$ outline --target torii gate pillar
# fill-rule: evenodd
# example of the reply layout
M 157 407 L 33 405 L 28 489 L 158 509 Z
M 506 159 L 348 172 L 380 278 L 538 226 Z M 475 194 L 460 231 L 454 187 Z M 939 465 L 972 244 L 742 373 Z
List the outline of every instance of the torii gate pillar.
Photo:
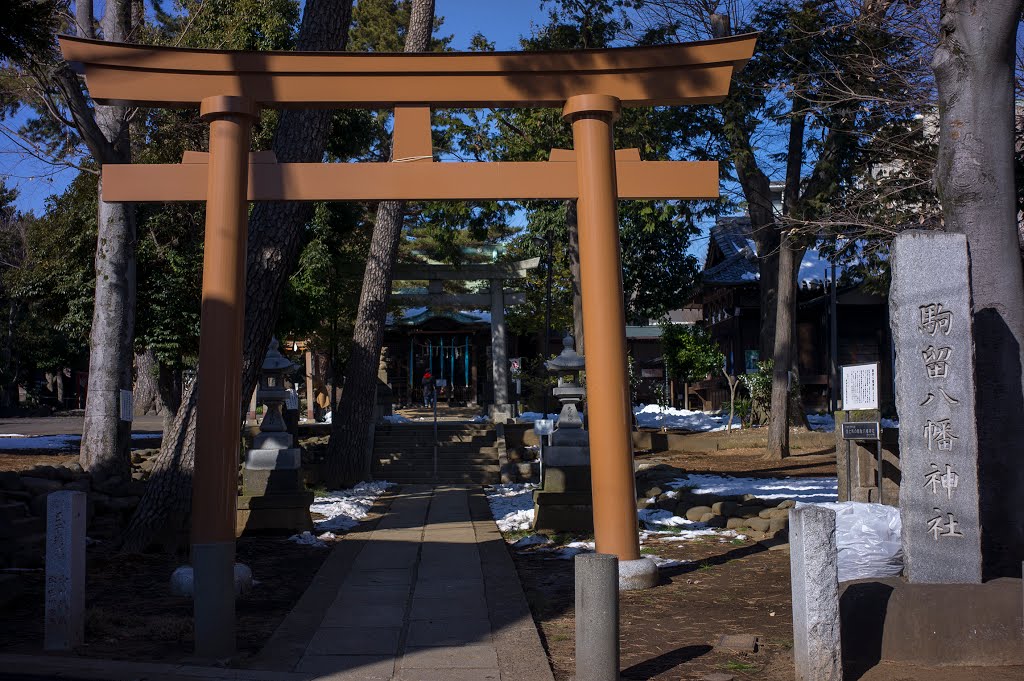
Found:
M 234 567 L 242 371 L 246 270 L 248 165 L 252 123 L 257 115 L 257 107 L 248 98 L 223 96 L 202 100 L 201 117 L 210 123 L 210 154 L 206 212 L 199 363 L 203 383 L 198 388 L 195 464 L 192 498 L 192 560 L 194 579 L 195 654 L 200 657 L 220 659 L 234 654 L 236 645 Z
M 658 578 L 658 567 L 649 559 L 640 557 L 631 432 L 632 416 L 627 377 L 625 327 L 621 258 L 617 212 L 617 186 L 613 126 L 621 111 L 620 99 L 605 95 L 578 95 L 569 99 L 563 110 L 563 118 L 571 123 L 577 164 L 579 241 L 583 319 L 586 342 L 587 393 L 595 538 L 597 552 L 617 555 L 619 562 L 619 589 L 641 589 L 653 587 Z

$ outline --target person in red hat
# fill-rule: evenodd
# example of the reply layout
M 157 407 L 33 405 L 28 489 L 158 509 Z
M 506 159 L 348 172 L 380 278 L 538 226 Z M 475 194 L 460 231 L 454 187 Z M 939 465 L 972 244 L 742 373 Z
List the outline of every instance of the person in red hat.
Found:
M 435 381 L 430 370 L 427 370 L 424 374 L 421 382 L 423 390 L 423 401 L 424 407 L 431 407 L 436 399 Z

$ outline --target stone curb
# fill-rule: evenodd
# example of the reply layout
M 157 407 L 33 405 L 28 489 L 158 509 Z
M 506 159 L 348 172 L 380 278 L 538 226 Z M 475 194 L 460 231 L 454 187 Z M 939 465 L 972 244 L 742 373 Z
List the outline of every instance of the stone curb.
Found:
M 493 642 L 497 655 L 502 681 L 553 681 L 553 675 L 513 561 L 503 538 L 492 518 L 489 506 L 481 490 L 478 486 L 470 491 L 469 504 L 484 576 L 485 590 Z

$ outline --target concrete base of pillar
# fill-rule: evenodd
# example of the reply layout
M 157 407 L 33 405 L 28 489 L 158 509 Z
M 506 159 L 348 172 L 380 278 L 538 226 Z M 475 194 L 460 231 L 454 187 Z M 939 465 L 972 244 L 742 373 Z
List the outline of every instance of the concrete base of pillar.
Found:
M 641 558 L 635 560 L 619 561 L 618 565 L 619 575 L 619 590 L 623 591 L 648 589 L 656 586 L 659 580 L 658 565 L 649 558 Z
M 504 423 L 514 420 L 514 415 L 513 406 L 510 404 L 493 404 L 488 406 L 488 416 L 493 423 Z
M 235 543 L 231 541 L 192 545 L 192 562 L 194 569 L 194 618 L 195 654 L 198 658 L 218 660 L 233 656 L 236 652 L 234 567 Z

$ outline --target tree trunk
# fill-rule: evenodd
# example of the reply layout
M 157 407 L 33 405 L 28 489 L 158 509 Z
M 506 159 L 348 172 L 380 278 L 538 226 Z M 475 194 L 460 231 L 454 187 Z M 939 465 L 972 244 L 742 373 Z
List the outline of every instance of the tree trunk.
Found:
M 132 390 L 132 371 L 136 282 L 135 261 L 135 212 L 133 204 L 113 204 L 100 201 L 98 205 L 98 229 L 95 268 L 96 279 L 91 334 L 88 388 L 79 462 L 99 481 L 115 476 L 125 477 L 131 472 L 129 462 L 131 422 L 120 421 L 120 390 Z M 130 163 L 127 111 L 125 107 L 96 105 L 94 109 L 95 123 L 110 149 L 104 157 L 97 157 L 103 162 Z M 105 41 L 124 42 L 131 32 L 131 4 L 125 0 L 108 0 L 101 24 Z M 85 21 L 85 11 L 78 21 Z
M 270 340 L 285 282 L 295 266 L 301 244 L 302 232 L 312 215 L 313 204 L 297 202 L 269 202 L 256 204 L 250 215 L 246 280 L 246 323 L 243 360 L 243 395 L 251 395 Z M 160 452 L 144 496 L 126 531 L 122 551 L 142 551 L 159 536 L 176 536 L 190 508 L 195 439 L 196 395 L 201 378 L 197 376 L 196 382 L 186 388 L 181 398 L 182 405 L 169 430 L 165 430 Z M 280 162 L 322 162 L 333 112 L 326 110 L 289 110 L 282 111 L 272 147 Z M 347 43 L 352 0 L 307 0 L 296 47 L 301 51 L 344 50 Z
M 575 349 L 578 354 L 584 355 L 584 331 L 583 322 L 579 251 L 579 239 L 577 205 L 576 200 L 569 200 L 565 202 L 566 208 L 566 224 L 568 236 L 568 253 L 570 271 L 572 276 L 573 298 L 573 324 L 575 344 Z
M 795 314 L 796 288 L 795 282 L 801 250 L 792 244 L 787 233 L 779 250 L 778 267 L 779 288 L 777 297 L 775 338 L 773 357 L 773 375 L 769 424 L 768 448 L 766 458 L 777 461 L 789 455 L 790 378 L 793 352 L 795 344 L 793 319 Z
M 942 35 L 932 63 L 939 94 L 940 136 L 935 182 L 948 230 L 965 233 L 969 242 L 974 317 L 979 471 L 984 579 L 1020 575 L 1024 551 L 1024 505 L 1019 503 L 1024 490 L 1024 461 L 1016 432 L 1024 419 L 1024 392 L 1022 386 L 1024 359 L 1024 287 L 1017 235 L 1014 174 L 1014 73 L 1015 33 L 1022 8 L 1022 0 L 993 0 L 983 3 L 960 0 L 943 0 L 941 11 Z
M 135 354 L 135 377 L 133 393 L 134 416 L 159 415 L 165 411 L 160 389 L 160 365 L 153 352 L 149 347 Z
M 376 401 L 377 372 L 391 288 L 392 276 L 402 230 L 405 206 L 403 202 L 387 201 L 379 203 L 358 308 L 352 347 L 345 369 L 345 386 L 332 418 L 332 432 L 328 447 L 324 482 L 335 488 L 367 479 L 370 473 L 370 459 L 366 450 Z M 425 52 L 429 47 L 434 21 L 434 0 L 413 0 L 404 52 Z

